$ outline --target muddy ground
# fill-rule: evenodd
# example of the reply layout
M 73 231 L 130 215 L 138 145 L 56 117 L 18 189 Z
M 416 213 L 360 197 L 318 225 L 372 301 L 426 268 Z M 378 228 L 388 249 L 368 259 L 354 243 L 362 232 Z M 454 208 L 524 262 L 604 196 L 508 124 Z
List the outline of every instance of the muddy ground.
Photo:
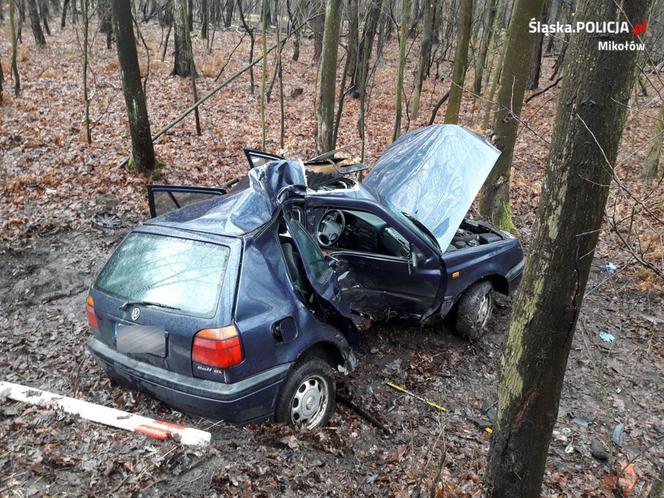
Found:
M 89 494 L 153 495 L 332 496 L 366 495 L 383 496 L 427 496 L 437 474 L 445 495 L 479 495 L 490 436 L 482 427 L 489 425 L 495 409 L 498 362 L 512 303 L 503 298 L 486 336 L 476 343 L 464 342 L 442 326 L 420 328 L 406 323 L 379 324 L 363 334 L 358 350 L 359 369 L 339 382 L 338 388 L 387 427 L 384 433 L 345 405 L 339 405 L 328 427 L 303 433 L 270 423 L 241 427 L 185 416 L 143 394 L 112 385 L 84 348 L 88 333 L 84 309 L 87 285 L 127 229 L 108 231 L 87 228 L 77 232 L 46 233 L 31 239 L 20 249 L 4 247 L 0 252 L 0 368 L 2 379 L 212 431 L 214 444 L 207 450 L 195 450 L 90 423 L 56 411 L 3 400 L 0 405 L 0 495 L 15 496 Z M 635 494 L 645 495 L 664 461 L 664 393 L 661 387 L 664 370 L 662 328 L 664 312 L 656 296 L 632 291 L 629 280 L 620 273 L 610 274 L 596 261 L 570 359 L 545 479 L 544 495 L 613 496 L 614 478 L 610 472 L 618 460 L 634 462 L 638 480 Z M 383 383 L 389 379 L 447 407 L 445 414 L 392 390 Z M 591 456 L 591 445 L 604 442 L 607 461 Z M 597 335 L 604 330 L 615 336 L 615 343 L 604 343 Z M 616 424 L 623 424 L 623 435 L 611 441 Z M 125 219 L 126 227 L 138 219 Z

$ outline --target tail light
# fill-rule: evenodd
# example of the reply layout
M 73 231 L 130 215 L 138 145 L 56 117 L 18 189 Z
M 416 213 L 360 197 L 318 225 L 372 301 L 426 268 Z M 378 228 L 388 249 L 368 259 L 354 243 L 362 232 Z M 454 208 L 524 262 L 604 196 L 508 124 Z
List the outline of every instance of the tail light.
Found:
M 94 301 L 92 296 L 88 296 L 86 301 L 87 317 L 89 325 L 91 329 L 98 332 L 100 329 L 97 317 L 95 312 L 94 305 Z
M 243 353 L 238 331 L 234 325 L 230 325 L 225 327 L 214 329 L 205 329 L 198 331 L 194 337 L 192 352 L 192 361 L 198 363 L 210 366 L 222 368 L 228 368 L 243 362 Z

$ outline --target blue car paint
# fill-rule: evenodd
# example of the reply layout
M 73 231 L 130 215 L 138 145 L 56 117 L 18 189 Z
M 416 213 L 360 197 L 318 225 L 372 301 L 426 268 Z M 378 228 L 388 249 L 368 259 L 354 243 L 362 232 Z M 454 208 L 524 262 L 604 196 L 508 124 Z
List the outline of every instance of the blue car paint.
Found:
M 314 347 L 325 349 L 344 367 L 351 354 L 348 340 L 338 329 L 320 320 L 296 295 L 286 269 L 278 239 L 279 218 L 275 218 L 270 224 L 241 237 L 227 237 L 174 227 L 172 223 L 163 227 L 155 220 L 138 227 L 134 231 L 222 244 L 231 248 L 230 256 L 217 309 L 213 317 L 196 317 L 157 307 L 142 307 L 139 321 L 131 321 L 128 310 L 121 310 L 123 300 L 91 287 L 90 294 L 93 298 L 101 329 L 89 342 L 88 348 L 112 378 L 128 386 L 145 391 L 164 402 L 185 412 L 241 423 L 267 419 L 273 415 L 280 388 L 290 368 L 301 356 Z M 228 325 L 232 321 L 239 331 L 245 358 L 243 362 L 227 369 L 198 370 L 191 360 L 193 337 L 198 330 Z M 166 358 L 148 354 L 121 355 L 114 350 L 114 324 L 118 322 L 163 326 L 168 332 Z M 297 336 L 288 342 L 280 340 L 274 332 L 274 326 L 282 320 L 293 317 L 298 331 Z M 201 211 L 199 204 L 181 209 L 180 215 L 186 218 L 192 215 L 184 211 Z M 189 382 L 173 382 L 183 375 Z
M 134 230 L 172 237 L 181 237 L 225 245 L 231 250 L 217 310 L 212 316 L 190 316 L 159 308 L 144 306 L 138 323 L 162 326 L 168 331 L 166 356 L 120 354 L 115 350 L 114 328 L 117 321 L 130 323 L 129 310 L 121 310 L 122 299 L 99 291 L 93 285 L 90 291 L 101 328 L 89 342 L 89 349 L 111 377 L 125 384 L 145 391 L 182 411 L 240 423 L 265 419 L 273 416 L 280 389 L 290 370 L 297 360 L 312 350 L 324 351 L 342 369 L 355 366 L 349 342 L 353 328 L 341 320 L 331 322 L 330 317 L 302 302 L 289 277 L 279 239 L 279 232 L 282 209 L 298 199 L 305 204 L 305 223 L 310 233 L 315 229 L 315 210 L 336 208 L 376 213 L 422 253 L 411 277 L 422 285 L 403 285 L 403 263 L 384 258 L 386 265 L 381 268 L 381 257 L 373 258 L 377 263 L 374 272 L 386 278 L 373 297 L 382 295 L 392 303 L 400 302 L 405 315 L 421 320 L 446 314 L 469 287 L 479 280 L 490 279 L 499 291 L 512 292 L 518 283 L 523 269 L 523 253 L 517 240 L 506 237 L 502 241 L 446 254 L 419 228 L 385 206 L 379 195 L 359 183 L 353 188 L 330 191 L 296 192 L 280 201 L 279 178 L 269 178 L 270 170 L 292 182 L 299 177 L 292 170 L 293 162 L 277 161 L 251 170 L 249 180 L 243 180 L 228 194 L 185 207 L 148 221 Z M 239 331 L 244 355 L 244 362 L 226 369 L 201 368 L 190 361 L 194 334 L 200 329 L 221 327 L 233 323 Z M 285 336 L 275 330 L 284 320 L 295 325 L 293 333 Z M 368 299 L 360 292 L 350 307 L 361 312 Z M 325 298 L 340 299 L 341 293 L 329 288 Z M 260 181 L 268 178 L 261 199 L 253 195 L 261 189 Z M 357 256 L 345 255 L 345 263 L 352 267 Z

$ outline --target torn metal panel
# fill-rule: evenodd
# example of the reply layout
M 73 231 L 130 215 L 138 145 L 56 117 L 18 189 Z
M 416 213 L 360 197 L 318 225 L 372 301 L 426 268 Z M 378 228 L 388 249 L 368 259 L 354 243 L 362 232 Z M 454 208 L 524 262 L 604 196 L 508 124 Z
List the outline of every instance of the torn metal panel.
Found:
M 185 209 L 172 211 L 147 223 L 177 227 L 187 222 L 187 229 L 229 236 L 240 236 L 253 231 L 268 223 L 272 218 L 278 208 L 277 198 L 284 188 L 294 185 L 306 186 L 306 179 L 303 163 L 299 160 L 274 161 L 250 170 L 245 188 L 236 188 L 227 195 L 190 205 Z

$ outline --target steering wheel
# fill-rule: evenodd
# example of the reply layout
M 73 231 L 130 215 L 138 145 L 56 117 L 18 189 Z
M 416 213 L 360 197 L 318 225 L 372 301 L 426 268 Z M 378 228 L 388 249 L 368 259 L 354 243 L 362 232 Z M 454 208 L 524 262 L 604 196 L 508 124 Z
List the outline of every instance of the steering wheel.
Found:
M 338 210 L 328 210 L 323 216 L 319 222 L 316 232 L 317 239 L 320 245 L 324 247 L 329 247 L 338 241 L 346 226 L 344 214 Z

